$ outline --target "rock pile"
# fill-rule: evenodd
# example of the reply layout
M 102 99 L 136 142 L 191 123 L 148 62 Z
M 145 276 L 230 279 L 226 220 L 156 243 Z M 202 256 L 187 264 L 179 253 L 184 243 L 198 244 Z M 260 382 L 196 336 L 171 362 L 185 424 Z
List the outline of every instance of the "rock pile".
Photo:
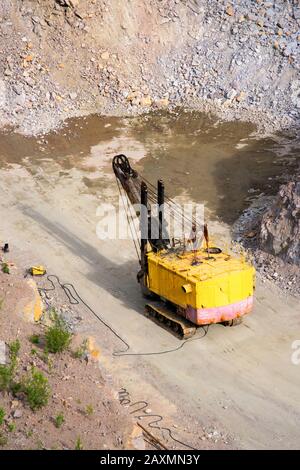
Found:
M 272 206 L 266 212 L 262 218 L 260 234 L 260 239 L 261 247 L 272 254 L 280 257 L 284 260 L 300 266 L 300 181 L 294 181 L 282 186 Z
M 29 134 L 49 130 L 67 117 L 94 112 L 110 114 L 138 113 L 159 107 L 173 107 L 180 105 L 216 112 L 225 119 L 241 118 L 259 123 L 267 129 L 296 126 L 300 110 L 300 81 L 299 77 L 300 59 L 300 2 L 275 0 L 237 1 L 217 0 L 141 0 L 137 2 L 127 2 L 91 0 L 3 0 L 0 5 L 0 106 L 2 122 L 17 126 Z

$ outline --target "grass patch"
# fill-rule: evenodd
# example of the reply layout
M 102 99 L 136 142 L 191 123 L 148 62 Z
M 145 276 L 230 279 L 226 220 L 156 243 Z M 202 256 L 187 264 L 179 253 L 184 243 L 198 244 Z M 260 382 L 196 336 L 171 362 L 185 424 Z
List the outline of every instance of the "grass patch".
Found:
M 10 391 L 11 391 L 13 395 L 17 395 L 19 393 L 23 391 L 22 383 L 18 382 L 12 382 L 10 387 Z
M 30 407 L 33 411 L 47 405 L 50 394 L 50 389 L 48 383 L 48 379 L 37 369 L 33 368 L 30 375 L 25 379 L 22 385 L 22 391 L 26 394 L 26 399 Z
M 88 340 L 86 339 L 84 340 L 83 340 L 80 346 L 75 350 L 74 350 L 72 354 L 74 358 L 79 359 L 80 359 L 84 358 L 88 351 Z
M 46 342 L 46 347 L 48 352 L 55 353 L 59 353 L 67 349 L 70 344 L 72 338 L 72 334 L 68 330 L 65 321 L 57 315 L 57 314 L 54 310 L 53 314 L 54 318 L 54 324 L 48 328 L 45 336 Z
M 0 391 L 6 391 L 10 390 L 13 380 L 14 374 L 14 370 L 10 367 L 12 366 L 0 365 Z
M 13 383 L 18 356 L 20 349 L 20 343 L 18 339 L 8 345 L 9 349 L 10 365 L 0 365 L 0 391 L 7 391 L 11 390 Z
M 57 415 L 54 420 L 55 426 L 56 428 L 60 428 L 65 421 L 64 415 L 61 413 Z
M 25 435 L 27 439 L 28 437 L 28 439 L 32 437 L 33 435 L 33 430 L 31 429 L 27 431 L 25 431 Z
M 0 445 L 1 447 L 6 445 L 8 441 L 7 437 L 1 433 L 0 436 Z
M 2 265 L 2 272 L 6 274 L 10 274 L 10 272 L 9 265 L 5 262 L 3 262 Z
M 0 411 L 0 426 L 3 425 L 5 416 L 5 411 L 1 406 Z
M 20 348 L 20 342 L 17 338 L 17 340 L 9 344 L 9 349 L 11 362 L 15 363 L 14 364 L 15 367 L 17 359 L 17 358 L 19 354 Z
M 12 433 L 13 432 L 16 430 L 16 424 L 14 423 L 9 423 L 8 426 L 8 431 Z
M 75 444 L 75 450 L 83 450 L 83 444 L 80 437 L 78 437 Z
M 87 404 L 86 411 L 86 415 L 88 416 L 92 416 L 94 412 L 94 409 L 92 405 L 90 403 L 88 406 Z
M 40 336 L 36 334 L 34 334 L 30 336 L 29 339 L 29 340 L 31 343 L 36 345 L 40 343 Z

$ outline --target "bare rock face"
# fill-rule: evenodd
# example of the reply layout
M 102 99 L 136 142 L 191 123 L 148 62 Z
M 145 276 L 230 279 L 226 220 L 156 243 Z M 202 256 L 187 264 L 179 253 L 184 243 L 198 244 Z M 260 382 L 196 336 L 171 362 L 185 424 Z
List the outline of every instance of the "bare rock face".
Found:
M 281 258 L 285 261 L 295 264 L 300 265 L 300 181 L 294 181 L 282 186 L 274 203 L 264 215 L 261 223 L 260 240 L 261 248 Z

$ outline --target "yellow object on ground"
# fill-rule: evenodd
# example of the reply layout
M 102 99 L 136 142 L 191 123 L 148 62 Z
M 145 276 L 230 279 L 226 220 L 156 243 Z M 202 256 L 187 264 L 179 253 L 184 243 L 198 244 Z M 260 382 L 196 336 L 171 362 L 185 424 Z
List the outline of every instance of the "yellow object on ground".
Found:
M 99 360 L 100 354 L 100 348 L 97 346 L 95 338 L 91 336 L 89 336 L 87 340 L 87 348 L 89 353 L 92 360 L 97 361 Z
M 34 276 L 40 276 L 46 274 L 46 270 L 43 266 L 39 265 L 41 266 L 32 266 L 30 269 L 30 273 Z
M 31 293 L 31 298 L 24 307 L 23 310 L 26 319 L 31 322 L 36 322 L 40 320 L 43 313 L 43 303 L 41 298 L 36 284 L 34 280 L 32 279 L 27 279 L 27 283 L 30 289 Z

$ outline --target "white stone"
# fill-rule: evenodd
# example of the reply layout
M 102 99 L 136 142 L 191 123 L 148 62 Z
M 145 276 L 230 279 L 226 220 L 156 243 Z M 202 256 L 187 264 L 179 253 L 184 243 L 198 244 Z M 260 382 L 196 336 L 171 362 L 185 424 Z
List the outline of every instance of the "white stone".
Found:
M 0 343 L 0 363 L 1 365 L 5 365 L 6 363 L 6 346 L 5 342 L 1 340 Z

